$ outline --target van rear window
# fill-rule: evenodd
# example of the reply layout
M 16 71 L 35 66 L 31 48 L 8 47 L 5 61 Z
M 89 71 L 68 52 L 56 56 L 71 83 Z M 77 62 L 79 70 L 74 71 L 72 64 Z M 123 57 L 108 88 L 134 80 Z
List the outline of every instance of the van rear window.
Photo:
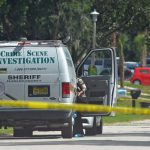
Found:
M 64 48 L 64 51 L 67 62 L 68 66 L 73 67 L 73 64 L 71 56 L 67 48 Z

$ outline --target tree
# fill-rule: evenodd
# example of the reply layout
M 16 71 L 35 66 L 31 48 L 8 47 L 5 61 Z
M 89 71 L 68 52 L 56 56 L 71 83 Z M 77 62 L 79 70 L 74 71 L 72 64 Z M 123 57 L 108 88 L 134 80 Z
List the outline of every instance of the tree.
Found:
M 18 39 L 23 36 L 26 36 L 29 40 L 48 39 L 60 39 L 64 38 L 69 35 L 71 39 L 68 45 L 70 48 L 71 53 L 75 62 L 92 47 L 92 21 L 90 17 L 90 12 L 96 9 L 100 14 L 97 21 L 97 47 L 109 47 L 111 44 L 111 37 L 112 33 L 116 31 L 129 33 L 131 30 L 135 32 L 134 36 L 140 31 L 144 31 L 149 24 L 150 20 L 148 15 L 147 8 L 150 8 L 149 0 L 143 0 L 145 1 L 137 0 L 128 1 L 120 0 L 56 0 L 8 0 L 0 0 L 0 40 L 14 40 Z M 113 28 L 114 21 L 116 24 L 116 29 Z
M 124 77 L 125 79 L 124 74 L 124 47 L 126 43 L 128 40 L 128 38 L 126 34 L 121 33 L 119 36 L 118 41 L 118 47 L 117 47 L 120 53 L 119 52 L 120 56 L 119 54 L 120 58 L 119 63 L 120 79 L 120 86 L 123 87 L 124 87 Z
M 147 30 L 146 33 L 139 33 L 135 38 L 135 42 L 137 46 L 137 49 L 141 51 L 141 66 L 146 66 L 146 61 L 147 51 L 146 38 Z

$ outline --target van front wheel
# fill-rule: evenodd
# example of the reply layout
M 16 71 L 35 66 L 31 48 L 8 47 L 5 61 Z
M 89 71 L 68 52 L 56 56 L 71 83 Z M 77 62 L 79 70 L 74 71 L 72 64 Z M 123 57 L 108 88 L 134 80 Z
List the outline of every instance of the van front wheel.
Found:
M 62 137 L 65 138 L 72 138 L 73 134 L 73 129 L 72 116 L 71 116 L 68 121 L 68 126 L 64 127 L 63 126 L 62 133 Z

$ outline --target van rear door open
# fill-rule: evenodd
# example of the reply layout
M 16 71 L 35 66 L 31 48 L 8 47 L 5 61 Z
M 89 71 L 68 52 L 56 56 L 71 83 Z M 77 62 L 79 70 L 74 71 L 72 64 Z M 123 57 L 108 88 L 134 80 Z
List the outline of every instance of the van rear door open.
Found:
M 24 54 L 26 61 L 24 69 L 26 71 L 24 71 L 26 76 L 29 76 L 29 82 L 25 80 L 25 99 L 28 100 L 34 100 L 52 102 L 50 101 L 54 102 L 58 101 L 60 94 L 59 88 L 60 86 L 59 79 L 59 75 L 58 64 L 56 48 L 52 47 L 48 47 L 41 45 L 43 46 L 31 46 L 33 47 L 28 46 L 24 47 Z

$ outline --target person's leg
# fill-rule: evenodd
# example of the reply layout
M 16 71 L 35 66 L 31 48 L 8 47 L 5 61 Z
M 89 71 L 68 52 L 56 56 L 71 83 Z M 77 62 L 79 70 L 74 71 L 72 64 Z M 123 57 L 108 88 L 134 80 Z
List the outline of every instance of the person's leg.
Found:
M 78 115 L 76 116 L 74 122 L 75 120 L 74 125 L 73 133 L 74 135 L 77 134 L 82 134 L 83 135 L 84 134 L 83 130 L 83 126 L 82 122 L 81 113 L 79 112 L 75 113 Z

